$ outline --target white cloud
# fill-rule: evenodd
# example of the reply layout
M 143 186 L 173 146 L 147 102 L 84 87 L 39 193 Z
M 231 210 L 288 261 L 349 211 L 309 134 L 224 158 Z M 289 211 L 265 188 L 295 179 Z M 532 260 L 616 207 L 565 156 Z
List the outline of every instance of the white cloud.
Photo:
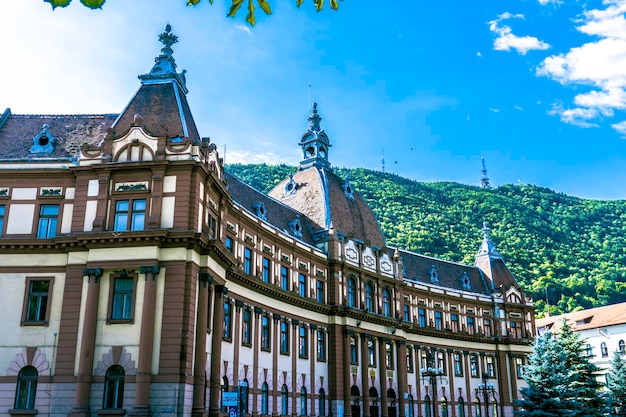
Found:
M 244 150 L 227 150 L 225 156 L 225 163 L 232 164 L 236 163 L 249 164 L 256 164 L 265 163 L 269 165 L 289 164 L 294 165 L 294 160 L 281 156 L 271 152 L 256 152 Z
M 575 108 L 566 110 L 562 108 L 558 111 L 559 105 L 550 114 L 558 114 L 564 122 L 584 127 L 596 126 L 591 120 L 598 117 L 610 117 L 614 115 L 614 110 L 626 110 L 626 20 L 623 15 L 626 11 L 626 0 L 605 0 L 606 8 L 585 11 L 582 21 L 576 29 L 580 32 L 598 39 L 572 48 L 568 52 L 547 57 L 536 69 L 536 75 L 548 77 L 566 86 L 574 85 L 578 88 L 585 87 L 588 91 L 577 94 L 573 101 Z M 621 124 L 611 125 L 617 131 L 621 133 Z
M 497 108 L 490 108 L 489 110 L 494 113 L 500 113 L 501 110 Z
M 513 107 L 514 109 L 519 111 L 523 111 L 523 107 L 522 107 L 518 105 L 514 105 Z
M 493 42 L 494 50 L 507 51 L 513 49 L 522 55 L 524 55 L 531 50 L 545 50 L 551 47 L 549 44 L 544 42 L 533 36 L 518 36 L 512 33 L 511 27 L 501 23 L 503 20 L 512 19 L 524 19 L 524 15 L 505 12 L 496 19 L 488 22 L 489 26 L 491 32 L 497 35 Z
M 239 29 L 245 32 L 250 35 L 252 34 L 250 28 L 244 25 L 235 25 L 235 28 Z
M 623 122 L 616 123 L 611 125 L 612 128 L 621 135 L 625 138 L 626 138 L 626 121 L 621 121 Z
M 551 3 L 557 5 L 558 5 L 562 4 L 561 0 L 538 0 L 540 4 L 544 6 Z

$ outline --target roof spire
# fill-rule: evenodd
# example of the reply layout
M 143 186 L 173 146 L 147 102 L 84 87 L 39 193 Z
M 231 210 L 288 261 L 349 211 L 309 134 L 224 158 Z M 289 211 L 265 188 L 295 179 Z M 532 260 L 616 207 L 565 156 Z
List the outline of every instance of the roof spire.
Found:
M 483 234 L 483 240 L 481 246 L 478 251 L 477 258 L 481 256 L 488 256 L 491 258 L 502 258 L 494 243 L 491 241 L 490 236 L 491 229 L 487 222 L 483 222 L 483 226 L 482 230 Z
M 189 92 L 186 87 L 185 72 L 179 73 L 176 72 L 176 64 L 173 55 L 172 45 L 178 42 L 178 37 L 171 32 L 171 25 L 167 24 L 163 33 L 160 34 L 158 38 L 163 45 L 160 55 L 155 58 L 155 63 L 149 73 L 144 75 L 140 75 L 139 78 L 143 84 L 161 84 L 175 80 L 185 93 Z
M 300 164 L 301 168 L 306 168 L 313 165 L 319 167 L 330 168 L 328 157 L 328 151 L 330 144 L 328 137 L 320 125 L 322 118 L 319 116 L 316 102 L 314 101 L 309 119 L 309 127 L 301 139 L 300 143 L 303 153 L 303 158 Z
M 481 188 L 491 188 L 489 179 L 487 176 L 487 172 L 485 164 L 485 160 L 484 155 L 482 158 L 481 156 L 482 164 L 481 177 L 480 184 Z

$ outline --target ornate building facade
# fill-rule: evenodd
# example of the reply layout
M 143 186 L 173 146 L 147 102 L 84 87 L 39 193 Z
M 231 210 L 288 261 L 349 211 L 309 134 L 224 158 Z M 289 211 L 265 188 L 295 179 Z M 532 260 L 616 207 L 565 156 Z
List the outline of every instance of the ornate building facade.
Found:
M 265 195 L 225 172 L 215 144 L 199 135 L 186 98 L 187 90 L 184 73 L 177 73 L 171 46 L 178 40 L 169 27 L 158 38 L 164 45 L 149 74 L 140 76 L 141 87 L 119 115 L 13 115 L 8 108 L 0 118 L 0 287 L 3 293 L 0 353 L 0 414 L 18 416 L 164 415 L 217 417 L 227 412 L 222 400 L 225 392 L 240 392 L 239 411 L 252 416 L 416 417 L 512 416 L 526 354 L 534 333 L 533 304 L 516 282 L 490 238 L 487 226 L 474 265 L 464 265 L 388 247 L 373 213 L 349 181 L 334 174 L 329 160 L 330 141 L 315 105 L 309 118 L 310 126 L 301 139 L 302 161 L 298 170 Z

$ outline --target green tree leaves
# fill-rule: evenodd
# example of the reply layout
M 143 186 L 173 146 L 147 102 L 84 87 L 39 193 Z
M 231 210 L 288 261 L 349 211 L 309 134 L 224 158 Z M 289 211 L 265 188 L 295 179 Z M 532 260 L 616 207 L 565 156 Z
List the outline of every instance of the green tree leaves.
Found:
M 246 16 L 246 21 L 252 26 L 256 25 L 255 2 L 267 16 L 272 13 L 270 3 L 266 0 L 247 0 L 247 6 L 248 12 Z M 237 13 L 246 0 L 226 0 L 231 2 L 231 5 L 227 14 L 228 17 L 235 17 Z M 85 6 L 92 9 L 100 9 L 106 1 L 104 0 L 79 0 Z M 42 0 L 51 4 L 53 9 L 60 7 L 66 7 L 70 4 L 72 0 Z M 314 6 L 318 12 L 322 10 L 324 5 L 324 0 L 313 0 Z M 339 6 L 338 0 L 330 0 L 330 9 L 337 10 Z M 195 6 L 203 0 L 186 0 L 186 6 Z M 296 5 L 298 8 L 302 5 L 304 0 L 296 0 Z M 213 4 L 213 0 L 208 0 L 210 4 Z

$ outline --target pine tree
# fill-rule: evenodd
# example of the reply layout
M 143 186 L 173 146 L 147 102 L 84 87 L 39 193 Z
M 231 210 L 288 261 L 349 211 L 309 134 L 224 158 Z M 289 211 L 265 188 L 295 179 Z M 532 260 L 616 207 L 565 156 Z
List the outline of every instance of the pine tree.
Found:
M 578 407 L 575 410 L 574 416 L 579 417 L 599 417 L 603 415 L 605 404 L 600 392 L 602 385 L 599 378 L 600 374 L 600 369 L 593 363 L 586 351 L 586 341 L 580 338 L 579 333 L 573 332 L 569 324 L 564 319 L 561 324 L 561 329 L 557 337 L 557 341 L 561 346 L 566 355 L 566 367 L 568 371 L 568 376 L 570 381 L 568 385 L 573 395 L 572 401 L 578 403 Z
M 616 352 L 611 363 L 611 367 L 607 375 L 607 383 L 606 387 L 608 396 L 607 400 L 608 410 L 608 415 L 612 417 L 615 416 L 626 416 L 626 360 L 624 360 L 623 354 L 619 352 Z
M 538 337 L 535 341 L 532 352 L 528 357 L 528 364 L 525 369 L 524 378 L 528 386 L 520 390 L 522 398 L 516 403 L 520 410 L 516 413 L 520 417 L 575 417 L 578 406 L 574 393 L 570 386 L 570 373 L 567 367 L 567 354 L 559 340 L 550 332 L 546 332 Z

